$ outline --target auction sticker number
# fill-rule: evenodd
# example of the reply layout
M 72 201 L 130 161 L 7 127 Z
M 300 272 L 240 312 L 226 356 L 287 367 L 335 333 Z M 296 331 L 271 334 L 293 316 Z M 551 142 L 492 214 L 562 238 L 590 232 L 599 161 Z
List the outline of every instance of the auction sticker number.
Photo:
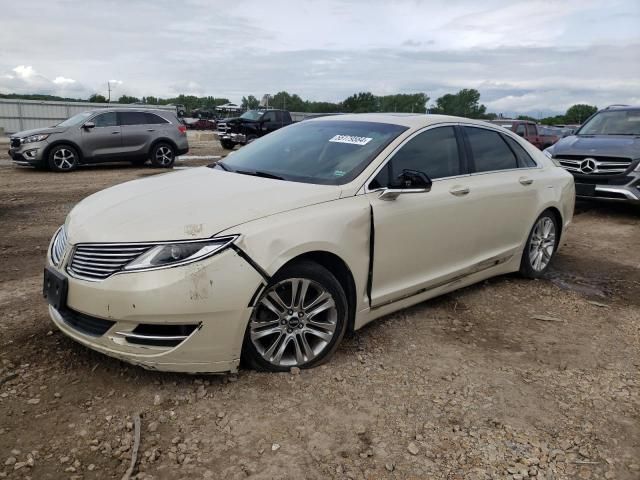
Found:
M 329 140 L 330 142 L 351 144 L 363 146 L 370 142 L 373 138 L 366 137 L 346 135 L 336 135 Z

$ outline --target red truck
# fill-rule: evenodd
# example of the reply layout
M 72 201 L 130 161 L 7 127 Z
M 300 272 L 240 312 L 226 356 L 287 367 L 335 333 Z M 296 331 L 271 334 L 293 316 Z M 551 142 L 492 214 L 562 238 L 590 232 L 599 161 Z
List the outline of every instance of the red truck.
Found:
M 499 125 L 512 131 L 525 139 L 537 147 L 542 150 L 549 147 L 559 140 L 560 136 L 552 134 L 546 131 L 543 131 L 542 127 L 532 121 L 509 119 L 501 119 L 499 120 L 493 120 L 490 122 Z

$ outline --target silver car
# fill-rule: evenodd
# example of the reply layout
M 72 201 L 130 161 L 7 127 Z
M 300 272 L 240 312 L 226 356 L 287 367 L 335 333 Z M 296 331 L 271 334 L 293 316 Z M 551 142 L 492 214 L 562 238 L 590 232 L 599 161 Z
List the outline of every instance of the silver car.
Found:
M 11 135 L 9 155 L 16 164 L 45 168 L 60 172 L 72 171 L 80 164 L 120 161 L 129 161 L 137 165 L 142 165 L 150 159 L 153 166 L 163 168 L 171 168 L 177 155 L 186 154 L 189 148 L 185 127 L 171 111 L 126 108 L 128 109 L 100 109 L 80 113 L 54 127 L 29 130 Z

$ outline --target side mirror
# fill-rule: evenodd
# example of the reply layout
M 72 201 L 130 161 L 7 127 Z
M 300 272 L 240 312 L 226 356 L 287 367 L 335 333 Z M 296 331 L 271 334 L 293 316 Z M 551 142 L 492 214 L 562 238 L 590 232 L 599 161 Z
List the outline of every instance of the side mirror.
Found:
M 88 129 L 92 129 L 96 126 L 94 122 L 90 121 L 84 123 L 83 128 Z
M 430 191 L 432 186 L 432 180 L 424 172 L 406 169 L 397 177 L 397 184 L 381 191 L 379 198 L 383 200 L 395 200 L 400 194 L 415 193 L 425 193 Z

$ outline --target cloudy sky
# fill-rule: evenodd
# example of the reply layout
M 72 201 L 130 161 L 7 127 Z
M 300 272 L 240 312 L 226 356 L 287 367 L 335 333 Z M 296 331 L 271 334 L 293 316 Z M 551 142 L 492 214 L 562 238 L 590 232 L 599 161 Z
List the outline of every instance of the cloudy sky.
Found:
M 180 93 L 226 97 L 238 102 L 244 94 L 261 95 L 286 90 L 312 100 L 339 101 L 356 91 L 371 91 L 376 94 L 426 92 L 433 101 L 440 95 L 464 88 L 477 88 L 490 112 L 543 114 L 563 112 L 572 104 L 640 103 L 640 0 L 407 0 L 322 0 L 245 0 L 225 1 L 203 0 L 25 0 L 0 0 L 0 93 L 45 93 L 82 98 L 96 92 L 106 95 L 106 81 L 116 80 L 114 97 L 124 94 L 169 97 Z

